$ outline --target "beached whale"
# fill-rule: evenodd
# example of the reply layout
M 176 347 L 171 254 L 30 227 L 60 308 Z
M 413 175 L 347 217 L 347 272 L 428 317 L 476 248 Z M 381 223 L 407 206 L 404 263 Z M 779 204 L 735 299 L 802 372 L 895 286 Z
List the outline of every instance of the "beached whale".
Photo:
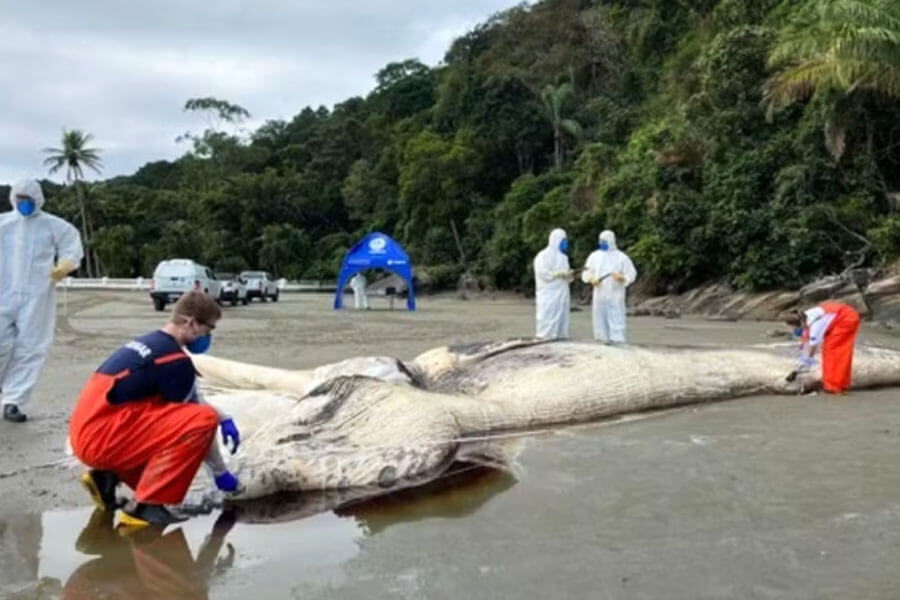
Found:
M 612 346 L 564 341 L 514 340 L 506 342 L 437 348 L 406 362 L 388 357 L 356 358 L 313 370 L 287 371 L 203 356 L 194 357 L 208 401 L 235 416 L 246 438 L 231 464 L 245 488 L 236 499 L 251 499 L 286 491 L 367 489 L 385 491 L 432 481 L 460 460 L 504 465 L 508 460 L 503 443 L 494 443 L 506 434 L 615 417 L 625 414 L 758 394 L 794 394 L 817 387 L 819 371 L 804 373 L 793 383 L 784 379 L 794 364 L 785 345 L 741 348 Z M 853 389 L 900 385 L 900 351 L 860 346 L 854 353 Z

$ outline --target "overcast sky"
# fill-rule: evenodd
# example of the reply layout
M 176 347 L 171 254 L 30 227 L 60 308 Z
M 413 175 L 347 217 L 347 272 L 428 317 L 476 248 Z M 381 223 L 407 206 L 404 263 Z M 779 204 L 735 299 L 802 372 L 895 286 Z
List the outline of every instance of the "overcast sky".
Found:
M 515 4 L 514 0 L 157 0 L 0 1 L 0 184 L 24 177 L 45 177 L 41 148 L 58 146 L 63 129 L 81 129 L 94 135 L 93 145 L 102 149 L 103 178 L 131 173 L 150 160 L 177 158 L 187 149 L 173 140 L 186 130 L 201 131 L 205 123 L 197 116 L 182 112 L 185 99 L 212 95 L 239 104 L 252 113 L 251 129 L 270 119 L 290 119 L 305 106 L 332 105 L 354 95 L 364 95 L 374 87 L 374 74 L 387 63 L 415 57 L 432 66 L 441 60 L 451 41 L 498 11 Z

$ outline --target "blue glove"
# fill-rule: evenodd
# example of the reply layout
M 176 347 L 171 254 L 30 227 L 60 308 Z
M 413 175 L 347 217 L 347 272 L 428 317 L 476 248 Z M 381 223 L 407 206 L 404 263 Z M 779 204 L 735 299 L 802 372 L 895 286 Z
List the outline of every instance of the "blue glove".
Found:
M 232 442 L 231 454 L 234 454 L 240 445 L 240 434 L 232 418 L 228 418 L 221 422 L 220 427 L 224 444 L 227 445 L 230 438 Z
M 226 471 L 221 474 L 214 477 L 214 481 L 217 488 L 222 491 L 229 492 L 235 492 L 239 487 L 239 483 L 236 477 L 228 471 Z

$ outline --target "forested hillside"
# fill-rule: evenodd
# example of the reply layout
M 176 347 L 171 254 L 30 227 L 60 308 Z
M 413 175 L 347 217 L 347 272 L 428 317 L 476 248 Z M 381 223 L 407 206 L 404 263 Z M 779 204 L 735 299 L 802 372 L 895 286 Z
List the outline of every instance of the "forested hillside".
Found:
M 441 66 L 430 68 L 413 59 L 390 64 L 377 73 L 375 88 L 365 97 L 350 98 L 330 109 L 306 107 L 290 121 L 270 121 L 253 132 L 239 133 L 242 109 L 223 101 L 195 101 L 187 108 L 210 117 L 207 128 L 186 137 L 188 152 L 177 161 L 148 163 L 134 174 L 84 186 L 90 243 L 102 272 L 112 276 L 149 275 L 160 258 L 191 257 L 222 271 L 261 266 L 289 278 L 333 278 L 349 245 L 367 231 L 381 230 L 406 245 L 422 278 L 437 285 L 453 285 L 464 268 L 498 288 L 528 290 L 532 281 L 530 262 L 555 225 L 569 231 L 573 263 L 581 264 L 602 228 L 613 228 L 637 265 L 645 291 L 681 290 L 705 281 L 724 280 L 748 290 L 795 285 L 854 264 L 884 264 L 900 255 L 900 217 L 895 212 L 900 186 L 900 5 L 896 0 L 817 0 L 810 2 L 763 0 L 547 0 L 499 13 L 451 45 Z M 75 188 L 50 189 L 51 209 L 80 225 L 81 220 Z

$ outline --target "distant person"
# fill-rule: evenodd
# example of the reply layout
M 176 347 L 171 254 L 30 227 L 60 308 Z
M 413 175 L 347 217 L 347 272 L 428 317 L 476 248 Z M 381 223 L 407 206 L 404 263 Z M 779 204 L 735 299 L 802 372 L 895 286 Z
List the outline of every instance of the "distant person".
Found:
M 593 286 L 592 309 L 593 330 L 595 339 L 604 343 L 624 343 L 626 339 L 626 288 L 634 282 L 637 274 L 631 259 L 623 252 L 617 249 L 615 234 L 611 231 L 605 230 L 599 234 L 598 249 L 590 254 L 581 275 L 583 282 Z
M 851 382 L 853 350 L 860 323 L 859 314 L 850 305 L 834 302 L 825 302 L 820 305 L 790 316 L 786 322 L 798 328 L 794 333 L 800 335 L 805 341 L 797 367 L 788 377 L 789 382 L 800 371 L 811 368 L 814 363 L 814 355 L 818 348 L 822 347 L 822 376 L 824 391 L 831 393 L 840 394 L 850 387 Z
M 81 481 L 99 508 L 109 510 L 117 508 L 115 489 L 120 479 L 134 490 L 134 502 L 124 508 L 120 522 L 130 528 L 140 528 L 152 525 L 162 526 L 182 520 L 166 507 L 181 503 L 203 459 L 213 469 L 215 485 L 221 490 L 231 492 L 238 490 L 238 481 L 225 467 L 214 439 L 217 427 L 221 428 L 223 439 L 233 442 L 232 453 L 240 443 L 239 431 L 232 419 L 203 403 L 196 386 L 196 374 L 191 360 L 183 347 L 193 353 L 206 353 L 211 343 L 211 335 L 222 313 L 215 301 L 201 291 L 191 291 L 181 297 L 174 306 L 171 318 L 161 329 L 137 338 L 112 354 L 91 377 L 81 393 L 70 422 L 70 440 L 76 457 L 93 469 L 82 476 Z
M 548 245 L 537 254 L 533 262 L 536 290 L 536 337 L 547 339 L 569 338 L 570 291 L 569 286 L 574 276 L 567 257 L 568 243 L 566 232 L 562 229 L 554 229 L 549 236 Z
M 367 281 L 362 272 L 357 272 L 351 279 L 349 283 L 354 295 L 355 309 L 360 310 L 368 310 L 369 306 L 366 294 Z
M 82 244 L 78 230 L 67 221 L 43 211 L 44 197 L 39 183 L 34 180 L 23 180 L 14 184 L 10 191 L 10 201 L 14 210 L 0 214 L 0 386 L 4 419 L 14 423 L 23 423 L 28 419 L 22 408 L 29 400 L 53 341 L 56 310 L 55 284 L 77 268 L 83 256 Z

